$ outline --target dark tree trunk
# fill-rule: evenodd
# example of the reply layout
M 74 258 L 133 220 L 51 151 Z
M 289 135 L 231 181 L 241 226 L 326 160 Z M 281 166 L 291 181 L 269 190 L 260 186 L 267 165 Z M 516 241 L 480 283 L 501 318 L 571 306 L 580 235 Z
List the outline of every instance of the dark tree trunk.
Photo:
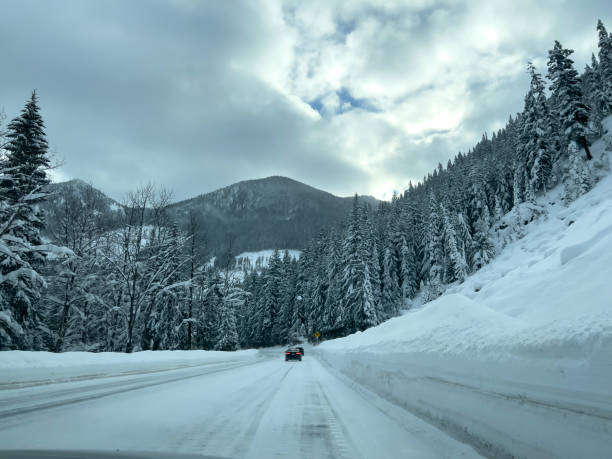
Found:
M 68 314 L 70 307 L 70 292 L 72 288 L 74 281 L 75 276 L 71 276 L 70 281 L 66 283 L 64 304 L 63 304 L 60 322 L 58 333 L 58 337 L 57 341 L 55 345 L 55 352 L 61 352 L 63 345 L 65 335 L 66 331 L 68 318 Z
M 592 160 L 593 158 L 590 152 L 589 145 L 587 140 L 586 137 L 582 137 L 580 140 L 583 147 L 586 153 L 587 160 Z

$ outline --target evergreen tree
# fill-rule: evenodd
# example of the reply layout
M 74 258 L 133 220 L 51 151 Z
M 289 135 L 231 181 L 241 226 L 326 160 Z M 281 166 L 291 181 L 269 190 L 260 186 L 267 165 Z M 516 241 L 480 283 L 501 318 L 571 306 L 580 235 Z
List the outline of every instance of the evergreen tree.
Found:
M 236 322 L 236 310 L 240 308 L 244 305 L 246 295 L 244 290 L 239 286 L 230 270 L 224 273 L 222 288 L 222 300 L 220 304 L 219 319 L 219 328 L 215 350 L 226 351 L 235 351 L 238 347 L 238 336 Z
M 219 313 L 221 309 L 222 297 L 220 290 L 221 281 L 217 272 L 212 272 L 207 282 L 207 287 L 202 302 L 200 313 L 200 317 L 198 321 L 197 340 L 199 347 L 205 350 L 213 350 L 218 341 L 219 323 Z
M 473 238 L 474 244 L 474 252 L 472 261 L 473 263 L 472 267 L 475 270 L 479 269 L 490 262 L 495 253 L 493 244 L 491 241 L 489 233 L 490 226 L 488 212 L 488 211 L 482 213 L 478 220 L 476 222 Z
M 390 316 L 397 314 L 400 302 L 400 290 L 398 285 L 398 281 L 393 269 L 393 258 L 391 254 L 391 249 L 387 248 L 384 253 L 383 262 L 382 291 L 382 296 L 381 301 L 383 310 Z
M 34 91 L 31 98 L 26 104 L 20 116 L 12 120 L 8 127 L 5 159 L 0 157 L 0 349 L 29 349 L 41 347 L 42 343 L 34 338 L 39 324 L 38 315 L 35 306 L 46 283 L 38 271 L 44 261 L 46 252 L 42 245 L 40 232 L 44 225 L 44 215 L 38 205 L 47 197 L 43 189 L 49 182 L 46 174 L 49 164 L 44 126 L 39 110 L 36 93 Z
M 396 309 L 392 309 L 389 313 L 393 316 L 399 313 L 399 308 L 403 306 L 408 298 L 412 298 L 416 292 L 414 289 L 414 284 L 416 277 L 416 267 L 414 262 L 415 254 L 412 246 L 408 244 L 405 237 L 403 237 L 400 247 L 399 258 L 399 277 L 401 280 L 401 285 L 399 286 L 400 296 L 400 302 L 397 303 Z
M 281 260 L 278 252 L 276 249 L 269 261 L 269 265 L 268 269 L 264 274 L 264 282 L 262 302 L 262 308 L 261 339 L 263 345 L 268 346 L 278 344 L 280 337 L 276 336 L 274 332 L 278 330 L 275 326 L 278 319 L 279 308 L 281 279 Z
M 563 180 L 564 188 L 563 198 L 566 203 L 570 203 L 587 192 L 592 188 L 592 182 L 587 163 L 582 158 L 579 152 L 579 148 L 575 142 L 571 142 L 569 148 L 569 156 L 567 172 Z
M 479 269 L 486 264 L 493 258 L 494 250 L 489 234 L 490 224 L 490 212 L 487 203 L 486 196 L 483 191 L 482 178 L 479 171 L 473 170 L 472 177 L 473 182 L 472 189 L 472 198 L 469 209 L 472 232 L 473 249 L 472 260 L 472 269 L 475 270 Z
M 592 159 L 587 138 L 588 132 L 588 113 L 589 109 L 583 102 L 583 95 L 578 74 L 573 66 L 573 62 L 569 57 L 573 52 L 573 50 L 563 48 L 559 42 L 555 41 L 554 48 L 549 51 L 548 70 L 548 77 L 552 82 L 551 88 L 552 96 L 557 100 L 557 114 L 568 141 L 573 141 L 585 150 L 587 159 Z
M 529 180 L 526 184 L 532 196 L 539 191 L 546 191 L 551 171 L 550 136 L 547 124 L 549 117 L 543 80 L 530 62 L 528 68 L 531 78 L 530 89 L 526 97 L 522 137 L 526 154 L 526 161 L 525 168 L 528 173 Z
M 468 272 L 470 267 L 472 263 L 473 249 L 474 246 L 472 237 L 470 231 L 469 227 L 463 214 L 459 213 L 456 217 L 456 229 L 457 227 L 456 236 L 458 245 L 458 249 L 460 250 L 462 257 L 466 262 Z
M 428 214 L 429 212 L 428 225 L 426 233 L 426 240 L 424 246 L 424 258 L 423 269 L 427 274 L 426 278 L 427 282 L 426 289 L 424 296 L 425 301 L 430 301 L 441 295 L 443 283 L 443 265 L 444 261 L 442 243 L 442 225 L 438 211 L 439 207 L 434 193 L 430 191 L 429 195 Z
M 242 347 L 258 347 L 262 345 L 261 340 L 261 325 L 263 321 L 262 315 L 263 309 L 262 303 L 263 293 L 263 276 L 255 271 L 247 278 L 248 282 L 244 285 L 248 293 L 245 299 L 244 312 L 245 310 L 244 325 L 245 329 L 240 331 Z
M 296 291 L 296 277 L 295 266 L 288 251 L 284 251 L 282 263 L 280 291 L 280 300 L 279 319 L 277 322 L 277 330 L 276 334 L 280 343 L 284 344 L 289 342 L 289 332 L 292 326 L 292 322 L 294 318 L 295 311 Z
M 462 283 L 467 275 L 467 264 L 462 252 L 458 249 L 456 235 L 454 227 L 444 206 L 440 206 L 442 217 L 444 240 L 447 249 L 446 251 L 448 260 L 446 264 L 447 268 L 447 280 L 450 282 L 458 281 Z
M 413 241 L 407 242 L 405 238 L 402 242 L 400 253 L 400 274 L 402 281 L 401 287 L 402 299 L 401 304 L 405 304 L 408 299 L 414 298 L 418 289 L 418 278 L 417 255 L 415 250 Z
M 328 287 L 328 291 L 324 308 L 325 313 L 323 330 L 321 330 L 326 336 L 335 337 L 343 335 L 343 326 L 346 321 L 344 314 L 342 298 L 342 272 L 340 242 L 336 235 L 332 235 L 330 242 L 330 255 L 327 261 L 327 268 L 326 270 Z
M 595 97 L 597 101 L 599 111 L 602 118 L 612 113 L 612 37 L 607 32 L 601 20 L 598 20 L 597 27 L 599 38 L 598 47 L 599 45 L 599 63 L 595 69 L 596 77 L 596 93 Z
M 383 310 L 381 300 L 381 291 L 382 287 L 381 276 L 381 271 L 378 248 L 376 241 L 370 228 L 368 232 L 368 239 L 371 246 L 371 255 L 369 259 L 370 282 L 372 287 L 372 296 L 375 309 L 378 320 L 383 320 L 390 317 L 389 313 L 393 314 L 393 310 L 388 312 Z M 369 225 L 369 221 L 365 223 Z
M 48 155 L 48 146 L 44 129 L 44 125 L 38 104 L 38 98 L 35 91 L 25 106 L 20 116 L 12 120 L 8 126 L 6 150 L 6 168 L 2 180 L 3 198 L 8 199 L 10 204 L 22 202 L 27 198 L 28 204 L 33 205 L 41 201 L 44 196 L 43 189 L 49 182 L 46 172 L 50 166 Z M 32 223 L 37 229 L 43 228 L 43 222 L 35 219 Z
M 403 210 L 403 216 L 404 236 L 402 239 L 399 256 L 399 271 L 401 282 L 400 288 L 403 297 L 402 302 L 404 302 L 415 297 L 419 287 L 419 274 L 420 252 L 419 241 L 422 240 L 422 231 L 421 226 L 422 216 L 412 197 L 406 195 Z M 411 183 L 408 192 L 414 193 Z
M 513 207 L 516 207 L 520 205 L 520 203 L 524 202 L 523 198 L 522 187 L 522 175 L 521 173 L 522 169 L 515 163 L 513 178 Z
M 369 265 L 365 262 L 363 272 L 363 279 L 360 293 L 362 298 L 353 311 L 355 324 L 357 329 L 362 331 L 378 324 L 378 319 L 376 315 L 376 307 L 372 290 Z
M 344 315 L 346 321 L 345 328 L 349 333 L 356 330 L 356 325 L 353 320 L 354 315 L 353 312 L 359 308 L 359 304 L 361 300 L 361 293 L 359 287 L 363 279 L 363 270 L 365 263 L 363 251 L 363 243 L 361 231 L 361 208 L 357 196 L 355 196 L 351 213 L 348 223 L 345 237 L 343 245 L 343 254 L 342 295 Z
M 235 310 L 224 301 L 222 304 L 221 310 L 219 316 L 219 333 L 217 342 L 214 348 L 215 350 L 226 351 L 235 351 L 238 347 L 238 335 L 236 325 Z
M 501 203 L 501 200 L 497 194 L 495 197 L 495 204 L 492 217 L 492 221 L 494 224 L 500 221 L 504 214 Z
M 343 250 L 343 303 L 344 315 L 350 322 L 345 326 L 349 332 L 365 329 L 371 321 L 376 321 L 376 297 L 372 289 L 371 264 L 372 257 L 369 249 L 368 239 L 364 222 L 368 220 L 362 215 L 365 210 L 359 203 L 357 196 L 354 197 L 353 208 L 349 220 Z M 365 291 L 366 287 L 368 291 L 366 295 Z M 365 272 L 367 267 L 367 276 Z
M 601 87 L 599 71 L 599 65 L 593 52 L 591 58 L 591 66 L 587 64 L 581 78 L 581 83 L 584 101 L 586 105 L 590 107 L 589 126 L 589 130 L 595 134 L 600 135 L 603 133 L 603 127 L 601 122 L 604 117 L 602 113 L 604 104 L 601 103 Z

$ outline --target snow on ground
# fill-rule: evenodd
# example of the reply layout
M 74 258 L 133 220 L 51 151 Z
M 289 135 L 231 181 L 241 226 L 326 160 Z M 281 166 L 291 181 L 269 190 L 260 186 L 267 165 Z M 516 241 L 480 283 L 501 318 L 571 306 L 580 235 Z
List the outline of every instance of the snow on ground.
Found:
M 219 362 L 226 362 L 253 361 L 258 358 L 258 352 L 254 350 L 233 352 L 209 351 L 151 351 L 135 352 L 130 354 L 106 352 L 102 353 L 72 352 L 59 353 L 20 351 L 8 351 L 0 352 L 0 389 L 16 385 L 21 386 L 36 384 L 43 382 L 55 382 L 130 374 L 134 373 L 163 371 L 171 369 L 204 365 Z
M 468 278 L 465 283 L 451 287 L 441 298 L 364 332 L 324 343 L 318 348 L 325 360 L 339 367 L 347 375 L 475 445 L 487 454 L 535 457 L 609 457 L 612 444 L 612 177 L 607 175 L 589 192 L 567 207 L 558 199 L 559 192 L 546 196 L 547 215 L 527 225 L 525 237 L 507 245 L 492 263 Z M 600 141 L 592 147 L 597 156 L 604 144 Z

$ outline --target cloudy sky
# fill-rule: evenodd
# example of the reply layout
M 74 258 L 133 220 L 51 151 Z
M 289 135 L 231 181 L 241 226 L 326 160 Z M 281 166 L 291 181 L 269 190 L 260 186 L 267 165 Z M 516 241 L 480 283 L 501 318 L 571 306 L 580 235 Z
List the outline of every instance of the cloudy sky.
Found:
M 524 66 L 529 59 L 545 74 L 547 51 L 556 39 L 573 50 L 576 64 L 581 72 L 597 44 L 596 22 L 599 17 L 612 29 L 612 9 L 607 1 L 425 1 L 268 1 L 264 0 L 88 1 L 7 0 L 0 3 L 0 105 L 10 119 L 16 115 L 34 87 L 38 91 L 49 142 L 63 164 L 54 174 L 56 180 L 82 178 L 117 199 L 139 184 L 151 181 L 172 188 L 178 200 L 247 179 L 284 175 L 339 195 L 369 194 L 385 199 L 459 152 L 469 149 L 483 134 L 502 127 L 510 114 L 521 110 L 528 83 Z

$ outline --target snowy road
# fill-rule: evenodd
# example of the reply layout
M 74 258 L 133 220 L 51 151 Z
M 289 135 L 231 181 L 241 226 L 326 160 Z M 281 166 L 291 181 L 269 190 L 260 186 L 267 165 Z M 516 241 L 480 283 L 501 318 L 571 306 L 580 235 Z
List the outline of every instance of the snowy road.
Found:
M 226 457 L 268 458 L 273 457 L 364 458 L 397 457 L 439 458 L 476 457 L 476 453 L 469 447 L 452 439 L 426 423 L 349 381 L 319 361 L 310 350 L 302 362 L 284 362 L 281 350 L 265 353 L 261 359 L 244 362 L 217 362 L 195 367 L 148 373 L 144 371 L 127 376 L 102 378 L 21 388 L 1 388 L 0 393 L 0 449 L 59 449 L 134 450 L 184 452 Z

